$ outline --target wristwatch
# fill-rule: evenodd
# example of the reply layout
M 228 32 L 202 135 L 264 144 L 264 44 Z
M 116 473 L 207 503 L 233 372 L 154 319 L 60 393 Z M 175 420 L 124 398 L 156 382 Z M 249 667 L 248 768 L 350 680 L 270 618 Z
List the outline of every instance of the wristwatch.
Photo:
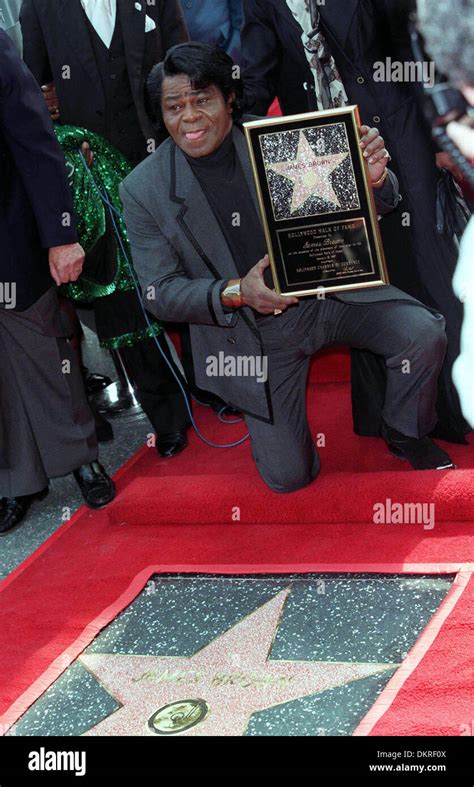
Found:
M 241 291 L 241 279 L 232 279 L 229 280 L 221 293 L 221 301 L 224 307 L 231 308 L 238 308 L 245 305 L 245 300 L 242 296 Z

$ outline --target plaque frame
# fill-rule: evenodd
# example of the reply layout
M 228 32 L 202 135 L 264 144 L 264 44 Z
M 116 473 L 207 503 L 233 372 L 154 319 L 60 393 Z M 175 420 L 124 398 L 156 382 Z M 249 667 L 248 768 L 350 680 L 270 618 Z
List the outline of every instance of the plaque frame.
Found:
M 361 125 L 358 106 L 351 105 L 341 108 L 281 117 L 259 119 L 243 123 L 257 195 L 275 289 L 279 295 L 300 297 L 325 293 L 349 291 L 383 286 L 390 283 L 385 259 L 373 189 L 370 182 L 368 163 L 364 157 L 360 144 L 359 130 Z M 328 209 L 301 216 L 278 218 L 275 212 L 275 206 L 268 175 L 272 163 L 265 161 L 261 138 L 279 131 L 290 130 L 300 132 L 337 125 L 343 124 L 346 131 L 350 161 L 357 191 L 359 208 Z M 311 228 L 316 239 L 319 228 L 329 225 L 340 225 L 345 231 L 350 232 L 350 222 L 363 220 L 367 243 L 364 265 L 367 269 L 370 261 L 372 270 L 344 275 L 340 275 L 288 284 L 288 267 L 281 244 L 281 233 L 304 231 L 306 237 L 311 238 Z M 305 255 L 303 250 L 291 253 Z M 319 239 L 322 250 L 323 239 Z M 349 247 L 342 242 L 343 249 Z M 325 152 L 322 157 L 331 155 Z M 318 155 L 313 147 L 313 154 Z

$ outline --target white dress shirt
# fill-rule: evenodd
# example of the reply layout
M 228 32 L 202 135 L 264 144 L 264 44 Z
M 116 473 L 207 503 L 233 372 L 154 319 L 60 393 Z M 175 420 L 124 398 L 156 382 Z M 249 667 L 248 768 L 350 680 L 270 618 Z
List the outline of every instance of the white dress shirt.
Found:
M 101 39 L 107 48 L 110 48 L 114 32 L 116 21 L 116 0 L 81 0 L 81 3 L 90 22 Z

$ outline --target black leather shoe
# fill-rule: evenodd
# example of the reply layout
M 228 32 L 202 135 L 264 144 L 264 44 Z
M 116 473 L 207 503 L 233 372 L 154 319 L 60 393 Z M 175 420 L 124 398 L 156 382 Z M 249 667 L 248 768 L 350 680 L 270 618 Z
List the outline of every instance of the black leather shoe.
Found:
M 103 508 L 115 498 L 116 492 L 115 485 L 111 478 L 109 477 L 100 463 L 96 461 L 90 464 L 86 464 L 74 471 L 74 476 L 82 492 L 86 505 L 93 509 Z
M 406 436 L 384 423 L 382 423 L 381 432 L 382 436 L 386 442 L 389 449 L 392 454 L 403 461 L 408 461 L 415 470 L 440 470 L 455 469 L 455 465 L 448 454 L 442 449 L 437 446 L 429 437 L 418 438 L 411 438 Z
M 91 373 L 87 367 L 82 367 L 82 372 L 87 394 L 88 396 L 96 394 L 112 384 L 112 381 L 110 377 L 94 373 Z
M 195 396 L 197 402 L 206 406 L 209 406 L 216 414 L 226 416 L 242 416 L 241 411 L 228 404 L 219 397 L 209 392 L 198 390 Z
M 222 417 L 242 417 L 241 411 L 231 405 L 227 405 L 224 401 L 220 402 L 211 403 L 211 407 L 214 411 L 214 412 Z
M 161 457 L 166 458 L 171 458 L 179 454 L 187 447 L 188 443 L 186 431 L 179 431 L 171 433 L 160 434 L 157 440 L 156 446 L 157 450 Z
M 215 413 L 221 416 L 227 417 L 232 416 L 243 416 L 240 410 L 228 404 L 223 400 L 219 397 L 210 394 L 204 401 L 203 404 L 208 404 Z
M 97 440 L 100 443 L 110 442 L 114 440 L 114 435 L 112 426 L 108 420 L 102 416 L 96 407 L 93 402 L 89 402 L 94 417 Z
M 0 538 L 11 532 L 21 524 L 25 517 L 33 501 L 37 499 L 41 499 L 47 494 L 47 488 L 40 493 L 31 495 L 8 498 L 0 498 Z

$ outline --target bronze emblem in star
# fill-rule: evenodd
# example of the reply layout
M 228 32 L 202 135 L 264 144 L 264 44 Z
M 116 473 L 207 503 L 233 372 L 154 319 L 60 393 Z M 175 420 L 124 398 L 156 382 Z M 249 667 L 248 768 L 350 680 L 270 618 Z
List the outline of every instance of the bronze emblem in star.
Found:
M 220 736 L 244 735 L 253 713 L 392 670 L 397 665 L 381 663 L 291 661 L 287 660 L 272 660 L 269 656 L 290 589 L 285 589 L 190 657 L 147 656 L 85 653 L 78 660 L 120 704 L 120 708 L 94 726 L 85 736 L 151 736 L 155 735 Z

